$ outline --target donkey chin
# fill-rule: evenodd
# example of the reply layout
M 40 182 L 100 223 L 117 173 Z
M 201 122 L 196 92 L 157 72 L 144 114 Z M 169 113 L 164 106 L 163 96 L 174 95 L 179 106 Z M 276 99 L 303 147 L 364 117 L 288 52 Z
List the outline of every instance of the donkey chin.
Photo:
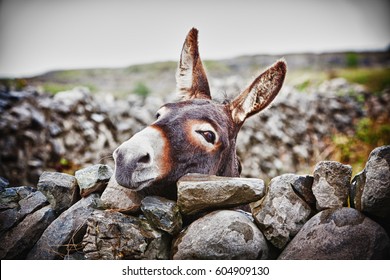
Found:
M 141 176 L 136 173 L 129 176 L 125 172 L 121 172 L 119 168 L 115 173 L 115 178 L 118 184 L 127 188 L 131 189 L 135 191 L 139 191 L 146 188 L 150 187 L 156 181 L 156 177 L 144 176 L 147 174 L 144 174 Z

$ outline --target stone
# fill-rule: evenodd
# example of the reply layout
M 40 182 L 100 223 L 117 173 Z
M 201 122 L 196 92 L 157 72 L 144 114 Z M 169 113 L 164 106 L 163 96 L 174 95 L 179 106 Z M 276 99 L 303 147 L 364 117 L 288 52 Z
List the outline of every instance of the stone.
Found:
M 64 212 L 46 228 L 41 237 L 27 256 L 27 259 L 39 260 L 48 259 L 62 259 L 67 255 L 78 249 L 79 246 L 86 231 L 88 218 L 93 212 L 98 203 L 99 194 L 91 194 L 90 196 L 81 199 Z
M 351 182 L 350 189 L 350 201 L 351 207 L 356 209 L 360 211 L 362 211 L 361 199 L 366 179 L 366 174 L 364 169 L 363 171 L 362 171 L 355 175 Z
M 90 96 L 89 89 L 85 87 L 77 87 L 71 90 L 59 92 L 53 97 L 53 101 L 52 105 L 54 110 L 64 114 L 68 114 L 75 111 L 78 104 L 82 104 L 81 103 L 86 101 L 89 97 Z
M 84 197 L 94 192 L 102 192 L 106 187 L 109 180 L 113 174 L 113 170 L 110 166 L 101 164 L 95 164 L 97 165 L 90 166 L 75 172 L 75 177 L 77 181 L 80 191 L 81 196 Z
M 9 187 L 5 188 L 0 191 L 0 210 L 19 207 L 19 202 L 20 200 L 26 198 L 28 195 L 37 190 L 30 187 L 25 186 L 21 186 L 19 187 Z
M 77 197 L 77 182 L 75 177 L 67 174 L 56 172 L 50 172 L 44 171 L 40 177 L 37 186 L 38 190 L 42 192 L 47 198 L 53 209 L 58 213 L 60 213 L 67 209 L 72 205 L 73 205 Z
M 301 175 L 297 176 L 295 181 L 291 183 L 291 185 L 295 193 L 301 198 L 309 205 L 313 208 L 315 208 L 316 200 L 313 194 L 312 187 L 314 179 L 313 176 L 307 175 Z
M 9 181 L 7 179 L 0 176 L 0 191 L 1 191 L 5 190 L 3 189 L 9 186 Z
M 174 242 L 172 251 L 173 259 L 243 259 L 267 259 L 268 255 L 268 245 L 262 233 L 250 219 L 245 214 L 231 210 L 218 210 L 208 214 L 192 223 L 186 230 L 182 232 Z
M 10 188 L 5 188 L 0 194 L 0 210 L 4 210 L 0 212 L 0 233 L 4 232 L 17 224 L 28 215 L 48 204 L 46 197 L 40 192 L 30 187 L 14 187 Z
M 154 196 L 146 196 L 141 202 L 141 209 L 143 213 L 151 225 L 156 228 L 167 232 L 172 235 L 177 234 L 182 228 L 182 218 L 180 213 L 179 208 L 176 202 L 162 197 Z
M 341 260 L 364 259 L 389 259 L 390 255 L 390 240 L 384 229 L 375 222 L 353 208 L 344 208 L 326 209 L 315 215 L 305 224 L 301 230 L 286 247 L 278 258 L 283 260 L 300 259 L 322 259 Z
M 370 154 L 369 158 L 363 171 L 355 176 L 352 185 L 354 195 L 352 199 L 357 210 L 365 212 L 378 217 L 385 218 L 390 217 L 390 145 L 376 148 Z
M 0 235 L 1 237 L 2 233 L 6 231 L 12 227 L 19 222 L 19 217 L 17 208 L 11 208 L 0 212 Z
M 108 183 L 108 184 L 101 197 L 101 203 L 104 208 L 125 213 L 132 213 L 136 212 L 140 209 L 142 197 L 139 193 L 130 189 L 124 187 L 118 184 L 115 179 L 115 176 L 112 176 Z
M 265 194 L 265 188 L 263 180 L 259 179 L 245 178 L 219 177 L 220 176 L 197 174 L 189 174 L 184 176 L 177 182 L 178 198 L 177 202 L 181 212 L 185 215 L 192 215 L 206 210 L 231 207 L 242 205 L 261 199 Z
M 56 217 L 55 213 L 50 206 L 46 206 L 31 214 L 27 215 L 19 224 L 5 233 L 0 239 L 1 248 L 0 249 L 0 259 L 20 259 L 25 258 L 28 252 L 34 245 L 40 237 L 44 231 Z
M 51 136 L 54 137 L 58 136 L 59 135 L 63 132 L 62 128 L 56 123 L 49 123 L 48 125 L 48 129 Z
M 104 121 L 106 117 L 107 116 L 102 115 L 104 114 L 93 113 L 91 116 L 91 119 L 95 122 L 100 123 Z
M 338 162 L 332 161 L 322 161 L 315 166 L 313 188 L 312 186 L 313 193 L 316 199 L 316 206 L 319 211 L 324 209 L 331 208 L 336 208 L 346 206 L 348 205 L 348 198 L 352 173 L 352 166 L 342 164 Z
M 264 199 L 251 204 L 251 211 L 256 223 L 268 241 L 269 241 L 276 247 L 280 249 L 284 247 L 298 232 L 309 218 L 312 212 L 310 206 L 297 195 L 293 189 L 292 185 L 296 182 L 304 179 L 306 177 L 300 178 L 302 176 L 291 174 L 286 174 L 273 178 L 269 184 L 267 193 Z
M 20 198 L 15 188 L 4 188 L 0 193 L 0 210 L 1 210 L 18 207 L 18 202 Z
M 20 206 L 19 215 L 23 217 L 39 209 L 48 204 L 48 200 L 47 199 L 43 194 L 43 193 L 39 191 L 35 191 L 26 197 L 20 200 L 19 203 Z
M 168 259 L 169 255 L 170 239 L 168 234 L 152 228 L 146 221 L 136 217 L 130 216 L 118 212 L 95 210 L 88 220 L 88 227 L 85 235 L 83 239 L 83 251 L 86 259 L 104 259 L 108 260 L 131 259 Z
M 67 255 L 64 258 L 64 260 L 85 260 L 85 255 L 81 252 L 76 251 L 75 253 Z

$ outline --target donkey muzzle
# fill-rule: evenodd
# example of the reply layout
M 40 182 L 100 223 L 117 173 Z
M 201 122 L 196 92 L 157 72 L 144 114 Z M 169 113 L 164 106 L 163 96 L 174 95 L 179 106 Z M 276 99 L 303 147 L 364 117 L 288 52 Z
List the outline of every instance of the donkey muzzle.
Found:
M 164 157 L 164 138 L 159 130 L 152 127 L 147 127 L 122 144 L 114 151 L 113 155 L 115 162 L 115 178 L 119 185 L 136 190 L 140 190 L 153 184 L 152 183 L 163 176 L 162 160 Z

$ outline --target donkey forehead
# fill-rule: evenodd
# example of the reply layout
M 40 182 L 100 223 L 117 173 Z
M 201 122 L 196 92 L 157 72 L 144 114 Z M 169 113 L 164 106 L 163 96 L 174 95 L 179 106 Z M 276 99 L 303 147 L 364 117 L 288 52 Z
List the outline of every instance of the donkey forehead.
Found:
M 208 122 L 215 126 L 220 127 L 223 129 L 228 129 L 228 128 L 232 122 L 228 107 L 225 105 L 211 101 L 213 100 L 193 99 L 195 100 L 188 100 L 175 103 L 168 103 L 162 106 L 159 111 L 167 115 L 166 120 L 171 120 L 173 121 L 178 119 L 183 120 L 199 120 L 203 121 Z

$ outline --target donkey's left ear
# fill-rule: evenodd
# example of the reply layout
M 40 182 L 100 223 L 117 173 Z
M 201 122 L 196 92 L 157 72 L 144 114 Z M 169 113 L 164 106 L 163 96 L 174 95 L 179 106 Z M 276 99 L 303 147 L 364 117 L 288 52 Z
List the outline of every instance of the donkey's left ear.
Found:
M 273 100 L 281 89 L 287 70 L 287 66 L 285 60 L 281 59 L 271 66 L 260 75 L 254 81 L 249 87 L 230 103 L 230 108 L 233 120 L 237 124 L 241 125 L 245 120 L 247 118 L 259 112 L 267 107 Z
M 193 99 L 197 98 L 206 99 L 211 99 L 209 86 L 206 74 L 204 69 L 199 55 L 198 46 L 198 29 L 192 28 L 189 32 L 184 42 L 178 67 L 176 75 L 177 91 L 186 99 Z

